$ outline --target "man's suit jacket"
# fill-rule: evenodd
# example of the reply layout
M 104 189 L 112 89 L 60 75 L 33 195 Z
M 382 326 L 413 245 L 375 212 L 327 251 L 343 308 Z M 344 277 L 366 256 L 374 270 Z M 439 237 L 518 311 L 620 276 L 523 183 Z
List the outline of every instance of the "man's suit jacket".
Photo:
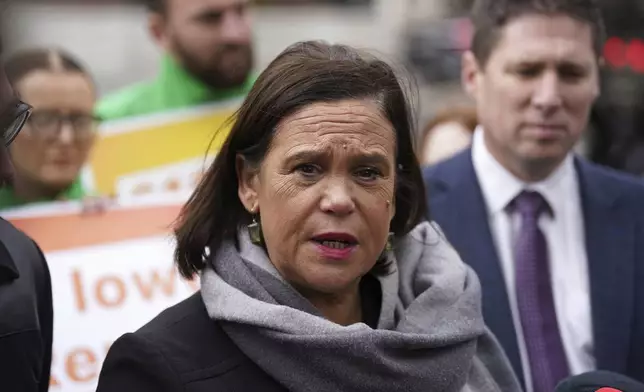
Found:
M 40 250 L 33 241 L 6 221 L 0 218 L 0 391 L 47 392 L 49 385 L 52 352 L 53 313 L 51 283 L 48 266 Z
M 594 165 L 580 158 L 575 158 L 575 167 L 579 177 L 589 270 L 594 346 L 594 353 L 598 369 L 611 370 L 644 381 L 644 184 L 637 179 Z M 490 227 L 485 203 L 472 161 L 470 149 L 440 164 L 424 169 L 423 174 L 427 187 L 430 215 L 441 227 L 449 240 L 468 264 L 478 273 L 483 289 L 483 308 L 485 321 L 501 342 L 519 378 L 524 381 L 519 350 L 508 297 L 498 254 Z

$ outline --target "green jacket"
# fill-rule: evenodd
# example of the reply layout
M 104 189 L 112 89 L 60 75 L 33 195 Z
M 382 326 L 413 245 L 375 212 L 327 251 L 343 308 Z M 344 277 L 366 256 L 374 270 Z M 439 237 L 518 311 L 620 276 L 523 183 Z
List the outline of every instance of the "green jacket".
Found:
M 0 209 L 5 209 L 23 206 L 24 205 L 41 202 L 46 202 L 68 200 L 82 200 L 87 194 L 80 179 L 78 179 L 73 183 L 57 197 L 53 199 L 44 199 L 28 202 L 19 198 L 10 187 L 5 187 L 0 190 Z
M 243 85 L 236 88 L 224 90 L 214 90 L 205 85 L 185 70 L 173 59 L 169 55 L 165 55 L 162 60 L 160 73 L 154 81 L 139 83 L 116 92 L 105 97 L 98 103 L 95 111 L 98 117 L 106 121 L 188 107 L 244 96 L 251 88 L 256 78 L 254 75 L 249 77 Z

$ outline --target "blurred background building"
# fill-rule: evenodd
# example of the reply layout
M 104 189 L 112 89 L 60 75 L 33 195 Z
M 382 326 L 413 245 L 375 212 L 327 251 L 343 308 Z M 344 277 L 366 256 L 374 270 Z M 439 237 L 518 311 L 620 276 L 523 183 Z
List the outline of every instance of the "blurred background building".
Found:
M 412 55 L 417 51 L 435 51 L 445 44 L 438 42 L 436 47 L 421 48 L 425 43 L 414 30 L 418 26 L 437 23 L 452 11 L 445 0 L 327 0 L 323 1 L 263 0 L 252 11 L 255 37 L 256 69 L 261 70 L 286 46 L 298 40 L 321 39 L 370 49 L 394 61 L 403 62 L 409 59 L 416 66 L 431 66 L 433 70 L 420 72 L 419 83 L 426 84 L 427 80 L 423 75 L 429 73 L 443 73 L 437 69 L 448 67 L 451 74 L 457 71 L 457 62 L 434 64 L 433 57 L 444 54 L 442 49 L 434 55 Z M 160 52 L 148 34 L 145 7 L 137 1 L 111 0 L 25 0 L 14 2 L 6 12 L 4 26 L 8 53 L 23 48 L 37 46 L 56 46 L 63 47 L 84 61 L 96 79 L 100 95 L 135 82 L 154 77 L 159 63 Z M 423 105 L 421 117 L 428 117 L 438 94 L 442 97 L 441 103 L 445 103 L 445 93 L 461 100 L 460 89 L 442 83 L 431 91 L 422 89 Z
M 96 77 L 101 92 L 112 90 L 155 75 L 160 54 L 148 33 L 145 7 L 135 2 L 97 0 L 61 1 L 50 0 L 46 1 L 15 1 L 6 14 L 7 44 L 9 50 L 31 46 L 63 46 L 85 61 Z M 262 69 L 284 48 L 295 41 L 307 39 L 323 39 L 376 49 L 388 56 L 395 56 L 400 53 L 401 35 L 412 1 L 371 0 L 363 5 L 338 5 L 336 1 L 331 1 L 329 5 L 318 5 L 310 1 L 296 1 L 307 5 L 266 5 L 267 1 L 259 1 L 252 11 L 256 44 L 257 68 Z
M 419 103 L 419 128 L 431 118 L 434 113 L 451 105 L 468 103 L 467 99 L 461 91 L 459 79 L 461 51 L 467 47 L 469 39 L 469 26 L 466 16 L 473 0 L 256 0 L 252 11 L 255 40 L 256 70 L 261 70 L 286 46 L 298 40 L 321 39 L 371 49 L 392 61 L 405 64 L 413 70 L 420 88 Z M 139 0 L 21 0 L 14 2 L 4 14 L 7 51 L 36 46 L 59 46 L 73 53 L 85 63 L 95 77 L 101 95 L 138 81 L 152 78 L 156 74 L 161 54 L 149 36 L 146 24 L 146 10 Z M 602 73 L 602 96 L 593 111 L 589 135 L 582 150 L 595 161 L 638 174 L 644 173 L 644 94 L 644 27 L 640 24 L 644 13 L 644 0 L 607 0 L 603 3 L 609 39 L 605 49 L 606 65 Z

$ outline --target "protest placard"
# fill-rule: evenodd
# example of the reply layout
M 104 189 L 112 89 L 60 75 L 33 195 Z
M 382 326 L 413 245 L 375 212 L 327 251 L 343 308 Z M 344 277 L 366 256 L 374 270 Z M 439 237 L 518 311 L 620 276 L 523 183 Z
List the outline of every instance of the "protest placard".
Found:
M 54 307 L 54 334 L 53 357 L 50 391 L 55 392 L 89 392 L 95 390 L 103 361 L 112 342 L 124 333 L 137 330 L 164 309 L 179 302 L 198 290 L 198 282 L 181 279 L 172 261 L 174 243 L 171 234 L 171 226 L 177 215 L 183 202 L 182 198 L 144 199 L 130 205 L 117 207 L 101 214 L 79 215 L 80 206 L 73 203 L 58 203 L 29 207 L 6 213 L 7 219 L 34 239 L 44 251 L 51 272 Z
M 104 195 L 117 195 L 126 198 L 152 194 L 180 192 L 193 189 L 205 167 L 220 148 L 228 134 L 230 127 L 229 121 L 241 103 L 241 99 L 233 99 L 227 101 L 120 120 L 105 122 L 99 129 L 100 137 L 94 148 L 91 159 L 86 168 L 83 176 L 86 187 Z

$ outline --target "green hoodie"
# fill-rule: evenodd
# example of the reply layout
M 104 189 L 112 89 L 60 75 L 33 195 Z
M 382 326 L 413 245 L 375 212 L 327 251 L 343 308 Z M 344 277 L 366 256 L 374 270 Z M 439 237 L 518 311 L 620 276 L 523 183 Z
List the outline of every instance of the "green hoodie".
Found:
M 207 86 L 190 74 L 168 55 L 165 55 L 162 60 L 161 69 L 157 78 L 150 82 L 139 83 L 104 97 L 96 106 L 96 115 L 104 121 L 107 121 L 143 115 L 175 109 L 184 108 L 245 96 L 252 86 L 256 78 L 254 75 L 250 76 L 243 85 L 235 88 L 223 90 L 214 90 Z

